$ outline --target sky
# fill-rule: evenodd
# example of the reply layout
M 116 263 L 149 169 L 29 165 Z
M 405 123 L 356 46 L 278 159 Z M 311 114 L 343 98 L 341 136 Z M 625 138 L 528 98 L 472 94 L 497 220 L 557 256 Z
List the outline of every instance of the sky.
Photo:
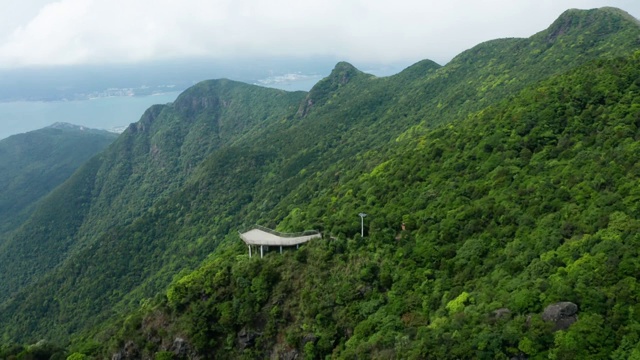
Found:
M 301 57 L 329 56 L 348 61 L 377 63 L 410 62 L 428 59 L 444 64 L 457 54 L 483 41 L 506 37 L 527 37 L 546 28 L 567 8 L 620 7 L 640 19 L 640 1 L 636 0 L 332 0 L 24 0 L 0 0 L 0 68 L 88 64 L 135 63 L 171 59 L 205 58 L 228 59 L 266 57 Z

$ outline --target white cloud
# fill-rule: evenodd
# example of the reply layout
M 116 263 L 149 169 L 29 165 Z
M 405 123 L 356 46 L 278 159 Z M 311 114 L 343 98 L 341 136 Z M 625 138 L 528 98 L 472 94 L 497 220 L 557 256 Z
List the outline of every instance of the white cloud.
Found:
M 0 23 L 13 24 L 12 28 L 0 27 L 0 66 L 15 66 L 145 61 L 154 59 L 203 56 L 222 58 L 265 56 L 305 56 L 328 55 L 351 60 L 376 62 L 413 61 L 428 58 L 444 63 L 458 53 L 482 41 L 499 37 L 528 36 L 547 27 L 563 10 L 573 7 L 587 8 L 611 5 L 623 8 L 636 17 L 640 16 L 640 3 L 636 0 L 603 1 L 501 0 L 444 0 L 440 1 L 384 0 L 181 0 L 60 0 L 42 5 L 42 0 L 23 5 L 14 1 L 0 0 L 4 10 L 0 17 Z M 34 3 L 40 9 L 34 12 Z

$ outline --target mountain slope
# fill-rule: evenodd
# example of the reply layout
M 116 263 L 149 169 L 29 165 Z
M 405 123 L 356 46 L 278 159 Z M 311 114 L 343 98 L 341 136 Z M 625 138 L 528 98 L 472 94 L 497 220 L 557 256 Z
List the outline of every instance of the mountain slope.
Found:
M 635 314 L 640 293 L 637 281 L 640 216 L 640 167 L 636 161 L 640 142 L 640 53 L 631 58 L 592 62 L 563 76 L 556 76 L 458 122 L 400 142 L 390 159 L 368 172 L 344 168 L 345 180 L 322 192 L 287 217 L 282 225 L 292 229 L 320 222 L 331 231 L 345 231 L 349 234 L 310 243 L 300 250 L 268 254 L 265 259 L 249 259 L 239 239 L 234 235 L 200 268 L 176 281 L 156 307 L 147 307 L 128 319 L 102 355 L 122 354 L 121 343 L 143 355 L 167 350 L 179 355 L 171 346 L 177 337 L 183 338 L 182 355 L 221 358 L 307 357 L 312 358 L 506 358 L 519 357 L 573 359 L 612 357 L 627 358 L 640 350 L 636 341 L 640 336 L 640 320 Z M 579 315 L 558 332 L 540 314 L 548 305 L 563 301 L 576 303 Z M 367 237 L 360 239 L 358 211 L 367 211 Z
M 68 124 L 58 123 L 49 127 L 23 134 L 15 135 L 0 141 L 0 203 L 0 234 L 5 233 L 18 227 L 29 215 L 35 203 L 68 178 L 79 167 L 92 156 L 101 151 L 116 139 L 117 135 L 109 132 L 89 129 Z M 6 235 L 0 235 L 4 240 Z
M 514 52 L 516 46 L 534 50 L 543 45 L 528 45 L 536 38 L 502 40 L 479 45 L 443 67 L 426 60 L 391 78 L 373 78 L 342 62 L 331 75 L 308 93 L 293 94 L 238 85 L 232 97 L 226 99 L 216 94 L 225 82 L 209 82 L 187 91 L 174 105 L 150 109 L 139 123 L 132 125 L 116 144 L 69 180 L 79 182 L 85 181 L 89 185 L 59 193 L 60 198 L 81 199 L 81 194 L 91 194 L 86 204 L 82 201 L 57 213 L 61 215 L 77 212 L 71 219 L 82 219 L 70 229 L 61 227 L 57 241 L 42 245 L 42 234 L 22 232 L 23 251 L 37 250 L 36 257 L 21 256 L 28 265 L 9 261 L 3 270 L 13 275 L 3 280 L 5 300 L 0 307 L 0 321 L 6 338 L 26 339 L 44 336 L 64 340 L 138 304 L 141 298 L 150 297 L 166 286 L 179 272 L 194 267 L 225 241 L 236 241 L 234 230 L 257 222 L 285 230 L 322 229 L 341 239 L 352 238 L 359 230 L 356 213 L 362 211 L 353 189 L 344 187 L 362 174 L 384 169 L 384 164 L 401 155 L 404 142 L 413 142 L 434 126 L 463 119 L 488 106 L 514 96 L 515 92 L 539 81 L 599 57 L 609 57 L 630 53 L 639 46 L 633 43 L 640 31 L 637 25 L 620 14 L 621 28 L 598 34 L 593 42 L 598 48 L 585 48 L 585 55 L 563 64 L 564 50 L 590 27 L 599 28 L 601 19 L 575 32 L 570 27 L 553 42 L 544 46 L 549 55 L 532 64 L 535 71 L 520 65 L 534 55 L 528 51 Z M 387 240 L 394 238 L 396 229 L 407 213 L 391 210 L 383 216 L 371 216 L 372 224 Z M 239 105 L 225 113 L 230 125 L 241 124 L 220 142 L 211 145 L 207 129 L 219 129 L 216 109 L 225 109 L 225 103 Z M 501 82 L 493 91 L 479 91 L 507 73 L 518 81 Z M 31 218 L 35 228 L 54 213 L 42 207 L 42 218 Z M 430 146 L 436 158 L 446 150 Z M 379 203 L 375 196 L 365 202 L 369 207 Z M 585 12 L 598 18 L 604 9 Z M 403 180 L 395 178 L 388 186 L 399 186 Z M 583 16 L 583 12 L 563 14 L 563 17 Z M 320 198 L 323 206 L 309 206 Z M 626 46 L 604 46 L 609 42 Z
M 200 83 L 182 94 L 171 105 L 157 105 L 147 110 L 138 123 L 132 125 L 110 147 L 79 169 L 68 182 L 43 203 L 21 229 L 10 237 L 0 255 L 0 301 L 5 300 L 23 286 L 57 266 L 69 254 L 92 243 L 115 225 L 124 225 L 131 222 L 155 202 L 178 188 L 206 155 L 221 146 L 234 142 L 252 128 L 260 128 L 262 122 L 272 118 L 280 119 L 297 105 L 304 94 L 257 87 L 225 80 Z

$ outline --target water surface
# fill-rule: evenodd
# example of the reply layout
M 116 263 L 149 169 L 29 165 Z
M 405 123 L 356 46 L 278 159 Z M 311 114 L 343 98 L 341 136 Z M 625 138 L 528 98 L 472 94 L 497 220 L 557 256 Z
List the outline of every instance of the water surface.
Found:
M 14 134 L 22 133 L 43 128 L 57 122 L 64 122 L 99 129 L 111 130 L 115 128 L 124 127 L 139 120 L 144 111 L 153 104 L 164 104 L 174 101 L 180 93 L 172 92 L 149 96 L 139 96 L 105 97 L 88 100 L 72 101 L 54 101 L 48 102 L 30 101 L 0 102 L 0 140 Z

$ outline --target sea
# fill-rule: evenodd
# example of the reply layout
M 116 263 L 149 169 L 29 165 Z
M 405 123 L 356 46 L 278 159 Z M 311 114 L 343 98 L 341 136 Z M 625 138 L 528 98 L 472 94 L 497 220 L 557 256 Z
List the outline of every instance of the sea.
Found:
M 22 101 L 0 102 L 0 140 L 15 134 L 22 133 L 43 128 L 58 122 L 64 122 L 96 129 L 102 129 L 116 132 L 120 132 L 130 124 L 138 121 L 146 109 L 155 104 L 164 104 L 172 102 L 177 98 L 180 92 L 168 92 L 155 95 L 143 96 L 125 96 L 103 97 L 85 100 L 63 101 Z
M 140 96 L 104 96 L 91 99 L 50 101 L 0 101 L 0 141 L 12 135 L 40 129 L 59 122 L 118 132 L 127 128 L 129 124 L 137 122 L 147 108 L 155 104 L 164 104 L 172 102 L 177 98 L 180 92 L 176 90 L 175 92 L 164 92 L 156 95 Z M 265 77 L 259 77 L 249 80 L 254 74 L 250 75 L 243 73 L 237 74 L 237 80 L 260 86 L 275 88 L 288 91 L 309 91 L 316 83 L 329 74 L 331 67 L 336 62 L 326 61 L 314 65 L 304 71 L 290 72 L 269 71 L 269 75 Z M 397 64 L 381 66 L 365 67 L 365 72 L 378 76 L 387 76 L 395 73 L 405 67 Z M 110 87 L 112 83 L 103 81 L 95 83 Z M 207 60 L 205 68 L 210 70 L 210 65 Z M 198 73 L 203 79 L 212 74 L 205 75 Z M 133 72 L 126 75 L 137 74 L 139 70 Z M 231 78 L 235 76 L 224 76 Z
M 164 104 L 173 102 L 181 92 L 167 92 L 159 94 L 144 96 L 124 96 L 102 97 L 84 100 L 62 101 L 22 101 L 0 102 L 0 140 L 15 134 L 36 130 L 60 122 L 117 132 L 121 132 L 130 124 L 138 121 L 146 109 L 155 104 Z M 254 85 L 276 88 L 288 91 L 307 91 L 321 79 L 321 75 L 286 74 L 278 76 L 273 76 L 253 82 Z

